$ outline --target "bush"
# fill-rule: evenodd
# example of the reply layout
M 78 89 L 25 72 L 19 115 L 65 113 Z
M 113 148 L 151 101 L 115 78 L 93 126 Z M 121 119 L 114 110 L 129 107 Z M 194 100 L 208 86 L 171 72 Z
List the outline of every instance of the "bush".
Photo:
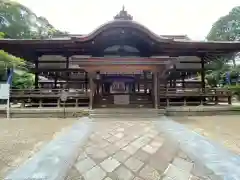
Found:
M 224 87 L 227 87 L 232 93 L 232 95 L 234 95 L 238 97 L 238 100 L 240 100 L 240 84 L 236 84 L 238 85 L 228 85 Z

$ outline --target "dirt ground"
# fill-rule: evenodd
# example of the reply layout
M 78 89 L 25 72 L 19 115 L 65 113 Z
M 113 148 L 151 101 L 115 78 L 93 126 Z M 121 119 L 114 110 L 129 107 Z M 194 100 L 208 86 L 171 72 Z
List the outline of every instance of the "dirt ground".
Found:
M 200 116 L 178 117 L 174 117 L 173 119 L 185 125 L 189 128 L 204 136 L 205 136 L 223 145 L 232 151 L 238 154 L 240 154 L 240 115 L 233 115 L 229 116 Z
M 31 119 L 13 119 L 9 120 L 0 118 L 0 180 L 11 170 L 15 168 L 22 163 L 28 158 L 32 156 L 41 147 L 52 139 L 62 130 L 66 129 L 72 125 L 77 119 L 35 119 L 37 118 Z

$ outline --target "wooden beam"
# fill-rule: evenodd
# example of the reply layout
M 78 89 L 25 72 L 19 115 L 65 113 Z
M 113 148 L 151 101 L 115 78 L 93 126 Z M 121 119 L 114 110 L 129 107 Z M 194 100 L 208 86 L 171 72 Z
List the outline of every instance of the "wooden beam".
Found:
M 93 80 L 94 76 L 93 78 L 94 74 L 93 73 L 89 73 L 89 79 L 90 85 L 89 83 L 90 87 L 90 91 L 89 104 L 89 108 L 92 109 L 93 109 L 93 104 L 94 98 L 93 100 L 94 96 L 94 81 Z
M 154 102 L 155 106 L 155 109 L 158 109 L 159 105 L 159 95 L 158 88 L 159 84 L 158 81 L 159 73 L 158 72 L 154 72 L 154 100 L 155 104 Z
M 201 78 L 202 88 L 202 92 L 205 93 L 205 70 L 204 63 L 205 65 L 204 61 L 204 58 L 201 58 Z
M 35 72 L 35 80 L 34 85 L 35 83 L 35 89 L 38 89 L 39 87 L 39 73 L 36 71 Z M 39 70 L 38 69 L 39 61 L 38 59 L 38 56 L 37 55 L 33 58 L 35 58 L 35 70 Z

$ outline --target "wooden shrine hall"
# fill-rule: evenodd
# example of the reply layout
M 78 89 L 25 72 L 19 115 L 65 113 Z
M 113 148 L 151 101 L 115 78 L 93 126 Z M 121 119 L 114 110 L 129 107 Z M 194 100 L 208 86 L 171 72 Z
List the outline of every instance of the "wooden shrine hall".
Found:
M 134 21 L 132 16 L 123 9 L 115 16 L 113 20 L 101 26 L 88 35 L 70 35 L 66 37 L 62 37 L 49 39 L 27 39 L 23 40 L 5 39 L 0 39 L 0 48 L 14 55 L 25 59 L 30 65 L 30 69 L 35 75 L 35 89 L 28 89 L 12 90 L 11 95 L 11 100 L 20 101 L 24 104 L 28 103 L 32 106 L 53 106 L 60 107 L 63 103 L 60 98 L 62 91 L 68 92 L 67 106 L 73 106 L 78 107 L 87 105 L 91 108 L 118 107 L 126 107 L 159 108 L 174 105 L 185 105 L 216 104 L 222 100 L 231 103 L 231 94 L 227 89 L 213 88 L 208 87 L 205 81 L 205 74 L 206 66 L 212 61 L 219 57 L 231 55 L 232 53 L 240 51 L 240 42 L 214 42 L 192 41 L 187 36 L 157 35 L 144 26 Z M 199 74 L 201 78 L 196 80 Z

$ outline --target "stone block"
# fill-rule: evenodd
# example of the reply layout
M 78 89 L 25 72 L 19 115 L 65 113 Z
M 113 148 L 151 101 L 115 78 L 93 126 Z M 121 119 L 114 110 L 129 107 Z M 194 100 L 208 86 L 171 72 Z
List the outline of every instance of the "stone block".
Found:
M 117 180 L 132 180 L 134 177 L 133 173 L 129 170 L 123 166 L 121 166 L 115 171 L 116 177 L 117 175 Z
M 66 176 L 65 180 L 83 180 L 83 178 L 77 169 L 73 166 L 69 171 L 67 177 Z
M 118 141 L 114 144 L 117 146 L 117 147 L 122 148 L 128 145 L 129 142 L 124 139 L 122 139 Z
M 174 165 L 183 170 L 190 172 L 191 171 L 193 167 L 193 163 L 177 157 L 175 158 L 174 159 L 172 163 Z
M 117 168 L 120 164 L 117 160 L 111 157 L 109 157 L 109 158 L 105 160 L 100 164 L 105 171 L 107 172 L 111 172 Z
M 83 160 L 76 163 L 75 165 L 76 169 L 81 173 L 84 173 L 96 165 L 94 161 L 93 160 L 89 158 L 87 158 L 83 159 Z
M 104 150 L 108 155 L 112 155 L 113 154 L 119 150 L 121 149 L 119 147 L 114 145 L 115 144 L 110 144 L 110 145 L 104 148 Z
M 119 138 L 113 135 L 114 136 L 112 136 L 106 140 L 109 141 L 111 143 L 113 143 L 119 140 Z
M 118 133 L 113 136 L 118 137 L 116 138 L 120 139 L 124 137 L 124 133 Z
M 166 176 L 172 178 L 172 179 L 183 180 L 189 180 L 190 176 L 190 173 L 179 168 L 175 166 L 170 164 L 165 174 Z
M 78 157 L 77 161 L 83 160 L 84 159 L 88 157 L 86 153 L 87 152 L 81 152 Z
M 122 163 L 126 161 L 129 156 L 130 158 L 130 154 L 125 151 L 121 150 L 119 151 L 115 154 L 114 153 L 113 158 L 117 159 L 119 162 L 123 162 Z
M 107 177 L 103 180 L 113 180 L 109 177 Z
M 132 156 L 134 157 L 144 162 L 145 162 L 149 159 L 150 155 L 150 154 L 147 153 L 141 149 L 140 149 Z
M 165 177 L 162 178 L 161 180 L 176 180 L 171 178 L 171 177 L 167 177 L 166 175 Z M 177 179 L 176 179 L 177 180 Z
M 128 168 L 134 172 L 136 172 L 145 164 L 143 162 L 133 157 L 130 157 L 125 163 L 125 164 Z
M 106 172 L 102 170 L 99 166 L 96 166 L 94 167 L 85 173 L 83 176 L 85 179 L 86 180 L 97 180 L 95 179 L 101 180 L 106 176 Z
M 142 150 L 150 154 L 152 154 L 156 153 L 159 148 L 160 147 L 154 147 L 150 145 L 147 145 L 143 147 Z
M 90 154 L 89 156 L 94 160 L 98 162 L 102 161 L 104 158 L 108 157 L 108 154 L 104 151 L 100 149 L 97 150 L 93 152 L 95 153 Z
M 165 163 L 166 162 L 169 162 L 170 163 L 173 159 L 175 156 L 172 152 L 171 154 L 171 150 L 168 151 L 168 150 L 160 148 L 155 154 L 154 157 L 155 155 L 157 159 L 163 159 Z
M 167 168 L 168 167 L 170 162 L 166 159 L 164 157 L 160 159 L 160 158 L 157 157 L 159 156 L 154 155 L 152 156 L 151 156 L 149 161 L 149 165 L 163 173 Z
M 155 169 L 148 165 L 147 165 L 140 171 L 139 176 L 142 177 L 143 179 L 150 180 L 159 180 L 161 176 L 156 169 Z
M 124 146 L 123 150 L 132 155 L 136 152 L 139 148 L 136 147 L 131 145 L 129 145 L 125 147 Z
M 142 178 L 136 177 L 132 180 L 144 180 Z

